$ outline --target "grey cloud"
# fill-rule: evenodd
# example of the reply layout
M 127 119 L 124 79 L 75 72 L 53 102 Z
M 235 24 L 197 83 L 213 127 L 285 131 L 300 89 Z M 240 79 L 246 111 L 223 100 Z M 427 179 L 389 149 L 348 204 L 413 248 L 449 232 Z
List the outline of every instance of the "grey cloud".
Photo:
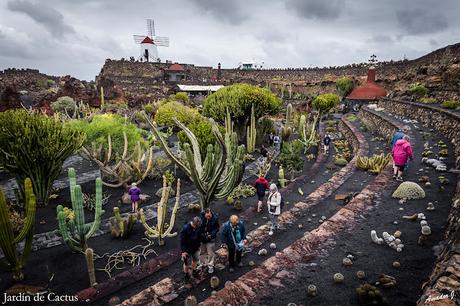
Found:
M 331 0 L 327 1 L 321 0 L 286 0 L 286 7 L 291 10 L 295 11 L 299 16 L 308 19 L 314 19 L 333 20 L 337 19 L 340 15 L 342 11 L 345 6 L 345 0 Z
M 73 28 L 69 25 L 65 24 L 63 15 L 60 12 L 53 8 L 43 4 L 33 3 L 26 1 L 18 0 L 13 1 L 9 1 L 7 5 L 8 9 L 14 12 L 24 13 L 38 23 L 43 25 L 54 37 L 61 38 L 66 34 L 73 33 L 75 32 Z
M 248 16 L 244 12 L 239 4 L 243 4 L 238 1 L 230 0 L 192 0 L 191 2 L 195 3 L 199 9 L 202 9 L 212 14 L 217 19 L 232 24 L 241 24 Z
M 378 34 L 373 36 L 369 39 L 368 38 L 368 42 L 372 43 L 383 44 L 392 44 L 394 43 L 394 39 L 390 36 L 382 34 Z
M 443 14 L 420 9 L 413 9 L 411 10 L 401 10 L 396 12 L 396 16 L 398 24 L 402 27 L 406 34 L 413 35 L 426 34 L 435 33 L 447 29 L 448 25 L 447 19 Z

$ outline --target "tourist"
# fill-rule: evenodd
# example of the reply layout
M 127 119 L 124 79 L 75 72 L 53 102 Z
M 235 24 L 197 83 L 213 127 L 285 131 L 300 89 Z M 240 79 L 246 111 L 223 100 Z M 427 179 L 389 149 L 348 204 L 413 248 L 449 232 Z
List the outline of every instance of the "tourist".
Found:
M 329 135 L 330 134 L 325 134 L 325 137 L 323 139 L 323 147 L 324 153 L 325 155 L 329 153 L 329 150 L 331 139 Z
M 214 273 L 215 247 L 216 237 L 220 227 L 219 223 L 218 214 L 212 211 L 209 208 L 201 213 L 201 236 L 202 238 L 201 243 L 202 253 L 204 253 L 203 267 L 208 267 L 208 273 L 210 274 Z
M 268 206 L 268 210 L 271 222 L 271 227 L 269 233 L 269 235 L 273 235 L 274 230 L 279 228 L 278 227 L 278 217 L 281 213 L 281 209 L 282 203 L 281 195 L 278 191 L 277 187 L 275 184 L 271 184 L 269 188 L 270 190 L 268 197 L 267 206 Z
M 235 266 L 235 261 L 239 268 L 243 266 L 241 261 L 242 253 L 244 246 L 247 242 L 245 234 L 245 227 L 243 223 L 239 219 L 237 215 L 232 215 L 229 220 L 224 224 L 222 233 L 221 238 L 222 246 L 227 248 L 228 250 L 229 271 L 233 273 Z
M 280 150 L 281 140 L 279 135 L 275 135 L 273 138 L 273 144 L 276 150 L 278 151 Z
M 131 185 L 131 187 L 128 192 L 128 193 L 130 196 L 132 204 L 132 213 L 137 213 L 138 211 L 138 204 L 140 200 L 141 189 L 138 186 L 137 188 L 137 184 L 133 182 Z
M 195 216 L 192 221 L 187 223 L 183 228 L 180 234 L 181 242 L 181 256 L 183 263 L 183 270 L 186 281 L 188 281 L 194 276 L 198 276 L 198 272 L 196 268 L 199 259 L 201 242 L 201 218 Z
M 258 197 L 257 212 L 260 212 L 262 208 L 263 202 L 263 198 L 264 200 L 266 190 L 269 189 L 270 186 L 268 181 L 267 181 L 265 177 L 261 176 L 255 181 L 255 185 L 256 191 Z
M 403 181 L 402 175 L 406 167 L 407 167 L 408 161 L 413 159 L 412 148 L 411 149 L 410 139 L 408 135 L 404 135 L 402 139 L 397 140 L 394 146 L 392 151 L 392 155 L 394 162 L 395 167 L 393 179 L 394 177 L 398 181 Z
M 408 126 L 404 126 L 402 129 L 398 129 L 393 135 L 390 144 L 392 152 L 393 150 L 393 149 L 397 141 L 403 138 L 407 133 L 409 129 L 409 127 Z M 395 163 L 393 158 L 393 166 L 394 174 L 395 172 L 394 178 L 396 178 L 396 174 L 398 170 L 398 168 Z
M 268 150 L 264 147 L 266 146 L 262 144 L 262 146 L 260 150 L 261 155 L 265 158 L 267 158 L 269 153 L 268 154 Z
M 272 132 L 269 134 L 269 143 L 271 147 L 273 145 L 274 135 Z

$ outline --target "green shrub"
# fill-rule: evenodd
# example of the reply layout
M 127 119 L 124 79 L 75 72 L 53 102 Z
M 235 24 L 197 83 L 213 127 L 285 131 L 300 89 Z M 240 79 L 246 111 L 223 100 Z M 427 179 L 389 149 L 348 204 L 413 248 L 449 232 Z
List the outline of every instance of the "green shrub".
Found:
M 22 194 L 24 190 L 24 182 L 26 178 L 30 178 L 32 182 L 33 188 L 39 204 L 47 204 L 53 182 L 61 173 L 64 160 L 80 148 L 85 138 L 84 133 L 53 119 L 37 113 L 30 113 L 24 110 L 12 110 L 0 113 L 0 168 L 2 168 L 15 178 Z
M 135 124 L 131 123 L 121 116 L 117 114 L 100 114 L 92 117 L 91 121 L 83 120 L 72 120 L 69 124 L 74 127 L 83 132 L 87 135 L 84 145 L 90 147 L 94 142 L 97 146 L 101 145 L 106 151 L 108 147 L 108 136 L 111 135 L 112 147 L 113 152 L 122 152 L 124 144 L 123 132 L 126 133 L 128 140 L 128 151 L 131 152 L 138 141 L 146 148 L 148 145 L 143 136 L 147 136 L 147 132 L 138 128 Z
M 351 78 L 347 77 L 342 77 L 336 80 L 336 88 L 338 93 L 341 97 L 345 97 L 346 96 L 353 90 L 354 86 L 353 80 Z
M 330 93 L 326 93 L 328 94 L 323 94 L 319 95 L 313 100 L 312 104 L 313 108 L 317 110 L 321 113 L 323 114 L 328 112 L 335 107 L 340 104 L 340 99 L 338 95 Z
M 200 115 L 198 115 L 196 120 L 189 124 L 187 126 L 197 138 L 199 144 L 201 156 L 203 157 L 206 156 L 207 148 L 209 144 L 215 144 L 216 140 L 215 136 L 212 132 L 212 125 L 207 119 Z M 190 143 L 189 140 L 185 134 L 185 132 L 181 130 L 181 131 L 177 133 L 177 136 L 182 147 L 184 143 Z M 225 134 L 225 130 L 223 127 L 219 127 L 222 134 Z
M 223 124 L 225 119 L 227 108 L 235 125 L 236 132 L 238 133 L 240 140 L 244 139 L 248 123 L 251 116 L 251 109 L 254 104 L 254 115 L 256 120 L 261 117 L 268 114 L 276 114 L 279 110 L 281 106 L 281 102 L 273 93 L 266 89 L 246 84 L 234 84 L 236 85 L 227 86 L 208 96 L 203 103 L 203 111 L 204 115 L 210 117 Z
M 432 104 L 437 103 L 437 100 L 435 98 L 431 97 L 422 97 L 420 100 L 421 103 L 428 104 Z
M 76 103 L 73 98 L 72 98 L 68 96 L 61 96 L 63 97 L 59 97 L 56 101 L 51 103 L 51 107 L 54 112 L 65 113 L 72 117 L 73 116 L 76 109 Z
M 197 110 L 186 106 L 176 101 L 168 101 L 160 106 L 157 111 L 155 115 L 155 122 L 159 125 L 172 126 L 176 125 L 173 120 L 174 117 L 182 123 L 188 125 L 197 119 L 196 118 L 199 114 Z
M 51 87 L 55 85 L 55 81 L 50 79 L 48 79 L 47 82 L 47 86 L 50 87 Z
M 455 109 L 459 107 L 460 107 L 460 101 L 458 100 L 446 100 L 440 105 L 444 108 L 451 109 Z
M 275 133 L 276 131 L 274 123 L 270 118 L 264 117 L 258 120 L 256 125 L 256 129 L 258 137 L 256 138 L 257 144 L 261 144 L 265 138 L 265 135 L 269 135 L 271 133 Z
M 154 103 L 149 103 L 144 105 L 143 104 L 143 109 L 148 115 L 153 116 L 157 112 L 158 108 L 158 104 Z
M 179 92 L 174 95 L 171 96 L 172 99 L 180 102 L 185 103 L 189 102 L 190 99 L 189 98 L 188 94 L 185 92 Z
M 413 83 L 415 84 L 411 84 L 409 88 L 409 91 L 413 96 L 422 97 L 426 96 L 428 94 L 428 90 L 424 85 L 417 83 Z

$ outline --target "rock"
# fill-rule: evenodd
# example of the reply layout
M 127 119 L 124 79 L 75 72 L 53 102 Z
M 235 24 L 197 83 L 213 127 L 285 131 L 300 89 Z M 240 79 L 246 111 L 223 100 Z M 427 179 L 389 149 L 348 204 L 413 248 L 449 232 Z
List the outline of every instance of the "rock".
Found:
M 349 255 L 345 256 L 351 260 L 354 260 L 354 256 L 352 254 L 347 254 Z
M 391 288 L 395 286 L 396 284 L 396 279 L 393 277 L 389 275 L 383 274 L 381 274 L 379 278 L 379 283 L 385 288 Z
M 220 281 L 218 277 L 216 276 L 212 276 L 210 280 L 210 287 L 213 289 L 217 289 L 219 287 Z
M 397 202 L 400 202 L 398 203 L 402 205 L 403 204 L 406 202 L 406 199 L 402 198 L 404 199 L 401 199 Z
M 311 222 L 312 220 L 313 219 L 309 218 L 308 217 L 307 222 Z
M 129 194 L 128 193 L 124 193 L 121 199 L 121 202 L 124 204 L 131 204 L 131 199 Z M 140 197 L 140 199 L 139 204 L 143 204 L 149 201 L 151 197 L 150 195 L 146 194 L 142 194 L 138 196 Z M 161 195 L 160 196 L 161 198 Z
M 155 194 L 157 197 L 161 198 L 163 190 L 164 187 L 160 187 L 162 188 L 159 188 Z M 176 193 L 175 192 L 173 188 L 167 187 L 165 188 L 169 188 L 169 195 L 172 196 Z
M 256 222 L 254 222 L 253 225 L 256 226 L 259 224 Z
M 423 225 L 425 226 L 422 226 L 421 230 L 422 234 L 426 236 L 431 234 L 431 228 L 427 225 Z
M 392 266 L 395 268 L 399 268 L 401 266 L 400 263 L 401 262 L 395 261 L 392 263 Z
M 431 202 L 429 202 L 427 206 L 426 210 L 430 211 L 435 210 L 434 204 Z
M 430 182 L 426 182 L 425 185 L 425 187 L 431 187 L 431 183 Z
M 364 271 L 360 270 L 358 271 L 357 271 L 356 275 L 358 279 L 364 279 L 366 276 Z
M 343 259 L 342 264 L 345 266 L 349 266 L 353 265 L 353 263 L 351 259 L 347 257 Z
M 343 274 L 339 273 L 335 273 L 333 277 L 335 283 L 343 283 L 344 279 L 344 278 Z
M 315 218 L 316 216 L 316 214 L 312 214 L 312 217 Z
M 303 228 L 303 225 L 302 224 L 298 224 L 298 228 L 301 229 Z
M 270 246 L 271 249 L 276 249 L 276 247 L 277 247 L 275 243 L 271 243 Z
M 108 302 L 108 305 L 110 306 L 114 306 L 120 304 L 121 302 L 120 298 L 118 296 L 114 296 L 110 298 Z
M 326 216 L 322 216 L 321 219 L 326 220 Z
M 251 261 L 248 262 L 248 266 L 250 267 L 254 267 L 255 266 L 255 262 L 251 260 Z
M 405 208 L 401 207 L 400 206 L 399 211 L 404 211 L 404 209 Z
M 322 223 L 325 221 L 322 219 L 321 219 L 317 222 Z
M 316 182 L 313 180 L 312 179 L 311 184 L 314 184 Z
M 230 287 L 232 284 L 232 282 L 230 281 L 226 281 L 224 285 L 226 287 Z
M 143 194 L 139 195 L 140 199 L 139 203 L 142 204 L 144 204 L 148 202 L 151 198 L 151 196 L 147 194 Z
M 216 296 L 217 292 L 218 291 L 213 290 L 211 293 L 211 296 Z
M 398 225 L 398 221 L 394 221 L 393 223 L 394 225 Z
M 269 253 L 268 252 L 265 248 L 263 248 L 259 250 L 258 253 L 259 256 L 265 256 Z
M 309 286 L 308 284 L 307 291 L 307 295 L 311 297 L 317 296 L 317 287 L 315 285 L 311 284 Z

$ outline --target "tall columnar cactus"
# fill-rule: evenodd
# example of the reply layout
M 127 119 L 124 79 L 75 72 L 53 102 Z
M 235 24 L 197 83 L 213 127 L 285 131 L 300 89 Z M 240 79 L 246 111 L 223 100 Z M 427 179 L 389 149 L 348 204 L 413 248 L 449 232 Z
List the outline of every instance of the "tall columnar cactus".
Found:
M 94 261 L 94 253 L 92 248 L 87 248 L 85 252 L 85 254 L 87 265 L 88 275 L 89 273 L 90 286 L 94 287 L 95 286 L 97 285 L 95 272 Z
M 281 188 L 287 187 L 286 186 L 286 182 L 284 170 L 282 167 L 280 167 L 278 173 L 278 180 L 280 184 Z
M 225 126 L 226 134 L 232 134 L 233 132 L 233 123 L 231 119 L 230 112 L 228 108 L 226 108 Z
M 112 236 L 124 238 L 127 237 L 132 230 L 138 218 L 136 214 L 128 214 L 128 216 L 124 218 L 122 218 L 118 207 L 114 207 L 113 210 L 114 216 L 110 218 L 111 228 L 111 232 Z
M 163 175 L 163 183 L 162 196 L 160 201 L 157 207 L 157 225 L 153 228 L 148 225 L 146 219 L 143 209 L 140 210 L 140 221 L 143 225 L 146 230 L 145 235 L 150 238 L 158 239 L 159 245 L 164 245 L 164 238 L 169 237 L 173 237 L 177 235 L 177 232 L 171 233 L 174 226 L 177 211 L 179 207 L 180 199 L 180 179 L 177 180 L 176 195 L 175 203 L 170 219 L 169 223 L 166 227 L 166 217 L 168 210 L 168 203 L 171 185 L 169 187 L 167 178 Z
M 310 125 L 308 124 L 307 123 L 306 117 L 305 115 L 301 115 L 299 122 L 299 126 L 300 140 L 304 146 L 304 153 L 306 153 L 309 149 L 311 147 L 316 144 L 318 140 L 316 136 L 316 130 L 319 117 L 319 114 L 314 117 L 313 121 Z
M 255 149 L 256 141 L 256 134 L 257 136 L 256 127 L 256 122 L 254 112 L 254 106 L 252 106 L 251 111 L 251 115 L 250 124 L 247 128 L 247 152 L 249 153 L 253 153 Z
M 209 144 L 207 148 L 207 154 L 203 163 L 198 142 L 194 134 L 184 125 L 176 119 L 174 119 L 175 123 L 184 131 L 190 142 L 184 144 L 185 160 L 173 154 L 166 141 L 161 134 L 155 123 L 151 122 L 149 118 L 145 116 L 156 138 L 160 140 L 161 146 L 170 159 L 187 175 L 197 188 L 200 194 L 202 207 L 207 208 L 214 199 L 226 199 L 237 185 L 238 186 L 242 179 L 244 170 L 243 161 L 245 153 L 245 145 L 237 146 L 237 137 L 236 133 L 225 135 L 225 142 L 215 122 L 211 120 L 213 133 L 216 139 L 214 146 Z
M 293 116 L 294 118 L 293 112 L 293 108 L 291 103 L 290 102 L 287 106 L 286 113 L 286 121 L 285 125 L 288 127 L 292 127 L 293 121 Z
M 102 86 L 100 88 L 100 103 L 101 109 L 103 108 L 105 103 L 104 94 L 104 90 Z
M 26 262 L 32 246 L 36 207 L 36 200 L 33 192 L 31 180 L 27 178 L 24 183 L 25 195 L 25 218 L 24 225 L 16 237 L 15 235 L 12 224 L 9 218 L 7 204 L 2 190 L 0 190 L 0 246 L 4 254 L 4 258 L 0 262 L 0 268 L 13 272 L 13 278 L 16 282 L 22 280 L 24 277 L 22 270 Z M 24 249 L 22 254 L 18 254 L 17 249 L 17 245 L 25 239 Z
M 68 169 L 69 184 L 72 206 L 75 216 L 73 220 L 68 220 L 65 215 L 62 204 L 57 206 L 57 214 L 59 229 L 59 231 L 65 243 L 73 250 L 79 252 L 84 252 L 88 248 L 87 241 L 98 229 L 101 221 L 101 217 L 104 212 L 102 209 L 102 182 L 100 178 L 96 178 L 96 200 L 94 222 L 85 225 L 85 216 L 83 208 L 83 196 L 81 186 L 76 184 L 76 174 L 73 168 Z
M 281 129 L 281 137 L 283 141 L 284 142 L 290 141 L 289 140 L 289 139 L 292 133 L 292 127 L 285 125 L 283 125 Z

